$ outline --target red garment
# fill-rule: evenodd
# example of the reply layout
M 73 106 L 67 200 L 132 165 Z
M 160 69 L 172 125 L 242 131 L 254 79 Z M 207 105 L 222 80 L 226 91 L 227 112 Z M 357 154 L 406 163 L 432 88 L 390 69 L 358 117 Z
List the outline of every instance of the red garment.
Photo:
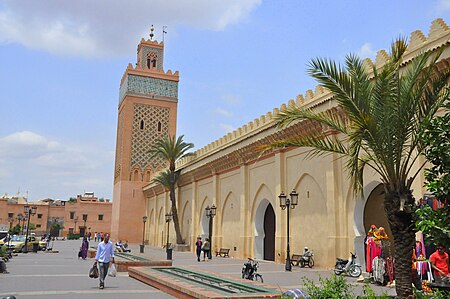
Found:
M 439 269 L 444 272 L 445 276 L 449 274 L 448 261 L 449 257 L 447 253 L 445 252 L 444 251 L 442 255 L 437 249 L 430 257 L 430 262 L 436 266 Z M 437 276 L 442 276 L 442 274 L 434 269 L 434 274 Z
M 370 273 L 372 270 L 372 263 L 374 258 L 376 257 L 380 257 L 382 252 L 382 248 L 381 248 L 380 244 L 379 244 L 373 240 L 373 237 L 368 237 L 366 243 L 367 243 L 366 250 L 366 271 Z

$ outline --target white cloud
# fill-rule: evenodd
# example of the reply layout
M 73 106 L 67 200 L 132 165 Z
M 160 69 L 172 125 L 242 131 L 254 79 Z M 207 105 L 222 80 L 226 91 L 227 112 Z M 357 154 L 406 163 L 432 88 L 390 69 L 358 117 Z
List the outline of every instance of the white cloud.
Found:
M 235 127 L 229 124 L 225 124 L 221 123 L 220 125 L 219 123 L 219 127 L 225 132 L 223 133 L 228 133 L 234 131 L 235 129 Z
M 218 115 L 230 118 L 231 116 L 232 118 L 233 114 L 232 112 L 219 107 L 217 108 L 213 111 L 213 112 Z
M 102 151 L 97 145 L 89 144 L 77 145 L 65 144 L 30 131 L 22 131 L 0 138 L 0 178 L 0 193 L 8 193 L 19 188 L 29 190 L 33 200 L 48 197 L 57 197 L 65 199 L 89 189 L 97 192 L 101 196 L 109 196 L 112 188 L 112 166 L 114 162 L 114 153 L 110 151 Z
M 222 101 L 223 102 L 229 105 L 236 106 L 240 105 L 242 102 L 241 97 L 237 95 L 227 94 L 226 95 L 222 95 L 221 99 Z
M 357 52 L 357 53 L 362 59 L 369 58 L 373 59 L 376 55 L 376 50 L 375 52 L 372 48 L 372 45 L 369 43 L 364 43 L 361 47 Z
M 128 53 L 138 40 L 143 36 L 148 36 L 148 29 L 151 24 L 160 27 L 166 25 L 173 30 L 179 25 L 184 25 L 213 30 L 222 30 L 231 24 L 237 23 L 245 18 L 260 4 L 262 0 L 230 0 L 226 1 L 218 0 L 155 0 L 151 1 L 143 0 L 124 1 L 116 0 L 98 0 L 94 1 L 86 0 L 68 1 L 46 0 L 5 0 L 0 9 L 0 42 L 7 43 L 13 42 L 22 44 L 30 48 L 43 50 L 64 55 L 91 56 L 119 55 Z
M 444 11 L 446 11 L 450 9 L 450 0 L 439 0 L 437 4 L 437 7 L 438 11 L 442 13 Z

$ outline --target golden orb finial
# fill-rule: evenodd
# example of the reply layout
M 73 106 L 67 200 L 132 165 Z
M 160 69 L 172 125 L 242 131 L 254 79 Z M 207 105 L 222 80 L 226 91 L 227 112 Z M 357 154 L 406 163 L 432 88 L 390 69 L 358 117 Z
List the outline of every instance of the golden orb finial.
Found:
M 152 23 L 150 30 L 150 32 L 149 37 L 150 35 L 150 40 L 152 40 L 154 35 L 153 33 L 154 29 L 154 27 Z

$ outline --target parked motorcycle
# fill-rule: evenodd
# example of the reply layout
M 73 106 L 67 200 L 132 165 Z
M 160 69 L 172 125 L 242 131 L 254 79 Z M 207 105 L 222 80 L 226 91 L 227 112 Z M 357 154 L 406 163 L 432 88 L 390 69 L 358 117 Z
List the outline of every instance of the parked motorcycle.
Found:
M 257 270 L 259 266 L 258 262 L 248 257 L 248 261 L 244 263 L 242 270 L 242 278 L 256 281 L 263 282 L 263 279 L 261 274 L 257 273 Z
M 314 265 L 314 258 L 313 260 L 314 253 L 307 248 L 309 247 L 306 247 L 305 246 L 303 255 L 299 258 L 298 263 L 302 268 L 308 266 L 306 267 L 312 268 Z
M 351 257 L 347 260 L 342 259 L 340 258 L 336 258 L 336 262 L 334 270 L 334 273 L 337 275 L 346 274 L 351 276 L 352 277 L 358 277 L 362 274 L 361 266 L 356 262 L 356 258 L 357 258 L 356 254 L 349 252 L 351 253 Z

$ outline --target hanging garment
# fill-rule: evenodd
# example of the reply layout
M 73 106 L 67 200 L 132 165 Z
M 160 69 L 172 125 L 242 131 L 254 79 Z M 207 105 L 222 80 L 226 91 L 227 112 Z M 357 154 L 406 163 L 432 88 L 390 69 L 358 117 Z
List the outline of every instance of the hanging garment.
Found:
M 391 257 L 388 257 L 386 260 L 386 269 L 388 276 L 389 282 L 391 283 L 394 281 L 395 277 L 395 258 Z
M 384 284 L 384 278 L 386 270 L 385 265 L 385 261 L 383 258 L 379 257 L 375 257 L 373 261 L 373 277 L 375 282 L 380 282 L 378 283 Z

